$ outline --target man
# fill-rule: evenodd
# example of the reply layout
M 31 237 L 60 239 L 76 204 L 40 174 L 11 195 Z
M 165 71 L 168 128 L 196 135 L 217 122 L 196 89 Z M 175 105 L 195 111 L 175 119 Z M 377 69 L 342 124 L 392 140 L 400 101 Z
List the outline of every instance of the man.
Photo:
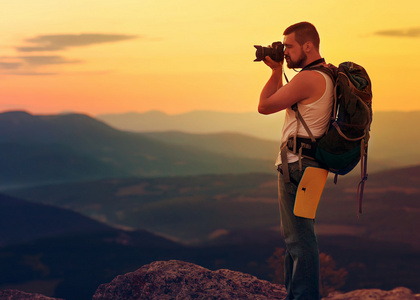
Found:
M 270 114 L 286 110 L 286 115 L 281 138 L 283 154 L 279 155 L 276 162 L 279 171 L 279 202 L 282 232 L 286 244 L 285 265 L 285 284 L 288 294 L 286 299 L 290 300 L 294 299 L 319 300 L 319 257 L 318 246 L 314 230 L 314 220 L 295 216 L 293 212 L 297 186 L 303 174 L 304 169 L 309 166 L 320 167 L 317 161 L 302 157 L 288 149 L 287 141 L 296 136 L 305 138 L 309 137 L 308 132 L 297 119 L 292 106 L 296 104 L 299 111 L 314 137 L 321 137 L 327 128 L 330 119 L 333 100 L 333 84 L 328 75 L 318 71 L 304 69 L 311 66 L 325 64 L 319 52 L 320 39 L 316 29 L 313 25 L 307 22 L 301 22 L 288 27 L 284 32 L 284 56 L 288 68 L 304 68 L 289 83 L 283 84 L 282 74 L 283 62 L 276 62 L 267 56 L 263 62 L 272 69 L 272 74 L 261 93 L 258 109 L 261 114 Z

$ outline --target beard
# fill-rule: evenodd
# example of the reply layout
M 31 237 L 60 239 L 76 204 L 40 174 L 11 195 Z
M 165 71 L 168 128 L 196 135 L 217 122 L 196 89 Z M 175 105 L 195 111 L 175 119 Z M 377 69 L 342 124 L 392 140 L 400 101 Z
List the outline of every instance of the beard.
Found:
M 307 56 L 302 50 L 301 53 L 297 60 L 293 61 L 290 57 L 286 57 L 287 66 L 289 69 L 296 68 L 300 68 L 304 67 L 303 65 L 307 58 Z

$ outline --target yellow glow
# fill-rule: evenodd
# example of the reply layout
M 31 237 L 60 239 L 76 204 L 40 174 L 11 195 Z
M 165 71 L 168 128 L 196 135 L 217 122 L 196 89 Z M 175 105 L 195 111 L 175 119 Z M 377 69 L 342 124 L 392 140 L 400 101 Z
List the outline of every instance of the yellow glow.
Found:
M 420 1 L 401 1 L 351 0 L 335 1 L 319 0 L 286 1 L 270 0 L 265 1 L 245 0 L 222 1 L 168 0 L 117 1 L 97 0 L 41 0 L 37 1 L 15 0 L 3 5 L 0 23 L 2 30 L 2 53 L 0 57 L 0 110 L 25 109 L 34 113 L 54 113 L 71 110 L 93 114 L 112 112 L 161 110 L 171 114 L 200 109 L 223 111 L 255 111 L 260 90 L 271 73 L 263 63 L 254 63 L 254 44 L 266 45 L 282 38 L 282 32 L 288 25 L 305 20 L 314 23 L 321 35 L 321 50 L 327 61 L 337 64 L 343 61 L 350 60 L 365 66 L 372 79 L 375 110 L 419 110 L 420 78 L 420 32 L 418 17 Z M 70 47 L 55 51 L 19 52 L 15 47 L 32 45 L 24 40 L 44 35 L 77 34 L 82 33 L 136 35 L 137 39 Z M 19 72 L 33 75 L 15 75 L 10 63 L 19 61 L 21 56 L 58 56 L 74 63 L 42 65 L 28 65 Z M 380 35 L 376 32 L 414 29 L 411 36 Z M 287 69 L 289 77 L 295 73 Z M 48 73 L 53 75 L 38 75 Z

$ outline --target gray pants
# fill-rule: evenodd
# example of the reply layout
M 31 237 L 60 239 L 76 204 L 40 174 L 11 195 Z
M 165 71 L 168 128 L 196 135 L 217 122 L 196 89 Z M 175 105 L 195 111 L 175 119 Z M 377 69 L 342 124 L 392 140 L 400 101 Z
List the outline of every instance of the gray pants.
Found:
M 298 162 L 288 164 L 291 182 L 285 183 L 283 179 L 283 175 L 279 172 L 279 202 L 282 232 L 286 246 L 285 259 L 285 284 L 288 295 L 286 299 L 290 300 L 294 299 L 317 300 L 320 298 L 319 293 L 319 256 L 318 245 L 314 230 L 314 220 L 295 216 L 293 212 L 298 183 L 302 177 L 304 169 L 309 166 L 315 167 L 319 167 L 318 163 L 303 157 L 302 162 L 302 171 L 300 171 Z

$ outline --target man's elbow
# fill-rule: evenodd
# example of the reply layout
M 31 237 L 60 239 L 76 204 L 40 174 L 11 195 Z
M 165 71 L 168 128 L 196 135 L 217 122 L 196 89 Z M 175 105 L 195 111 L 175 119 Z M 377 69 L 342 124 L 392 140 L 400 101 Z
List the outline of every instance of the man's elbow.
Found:
M 277 110 L 270 106 L 266 104 L 264 105 L 261 103 L 259 103 L 258 107 L 258 111 L 260 114 L 267 115 L 277 112 Z
M 260 114 L 267 115 L 271 113 L 272 112 L 270 112 L 264 107 L 260 105 L 258 107 L 258 111 Z
M 266 115 L 268 114 L 267 109 L 267 105 L 266 101 L 263 100 L 266 100 L 261 97 L 258 104 L 258 112 L 261 114 Z

